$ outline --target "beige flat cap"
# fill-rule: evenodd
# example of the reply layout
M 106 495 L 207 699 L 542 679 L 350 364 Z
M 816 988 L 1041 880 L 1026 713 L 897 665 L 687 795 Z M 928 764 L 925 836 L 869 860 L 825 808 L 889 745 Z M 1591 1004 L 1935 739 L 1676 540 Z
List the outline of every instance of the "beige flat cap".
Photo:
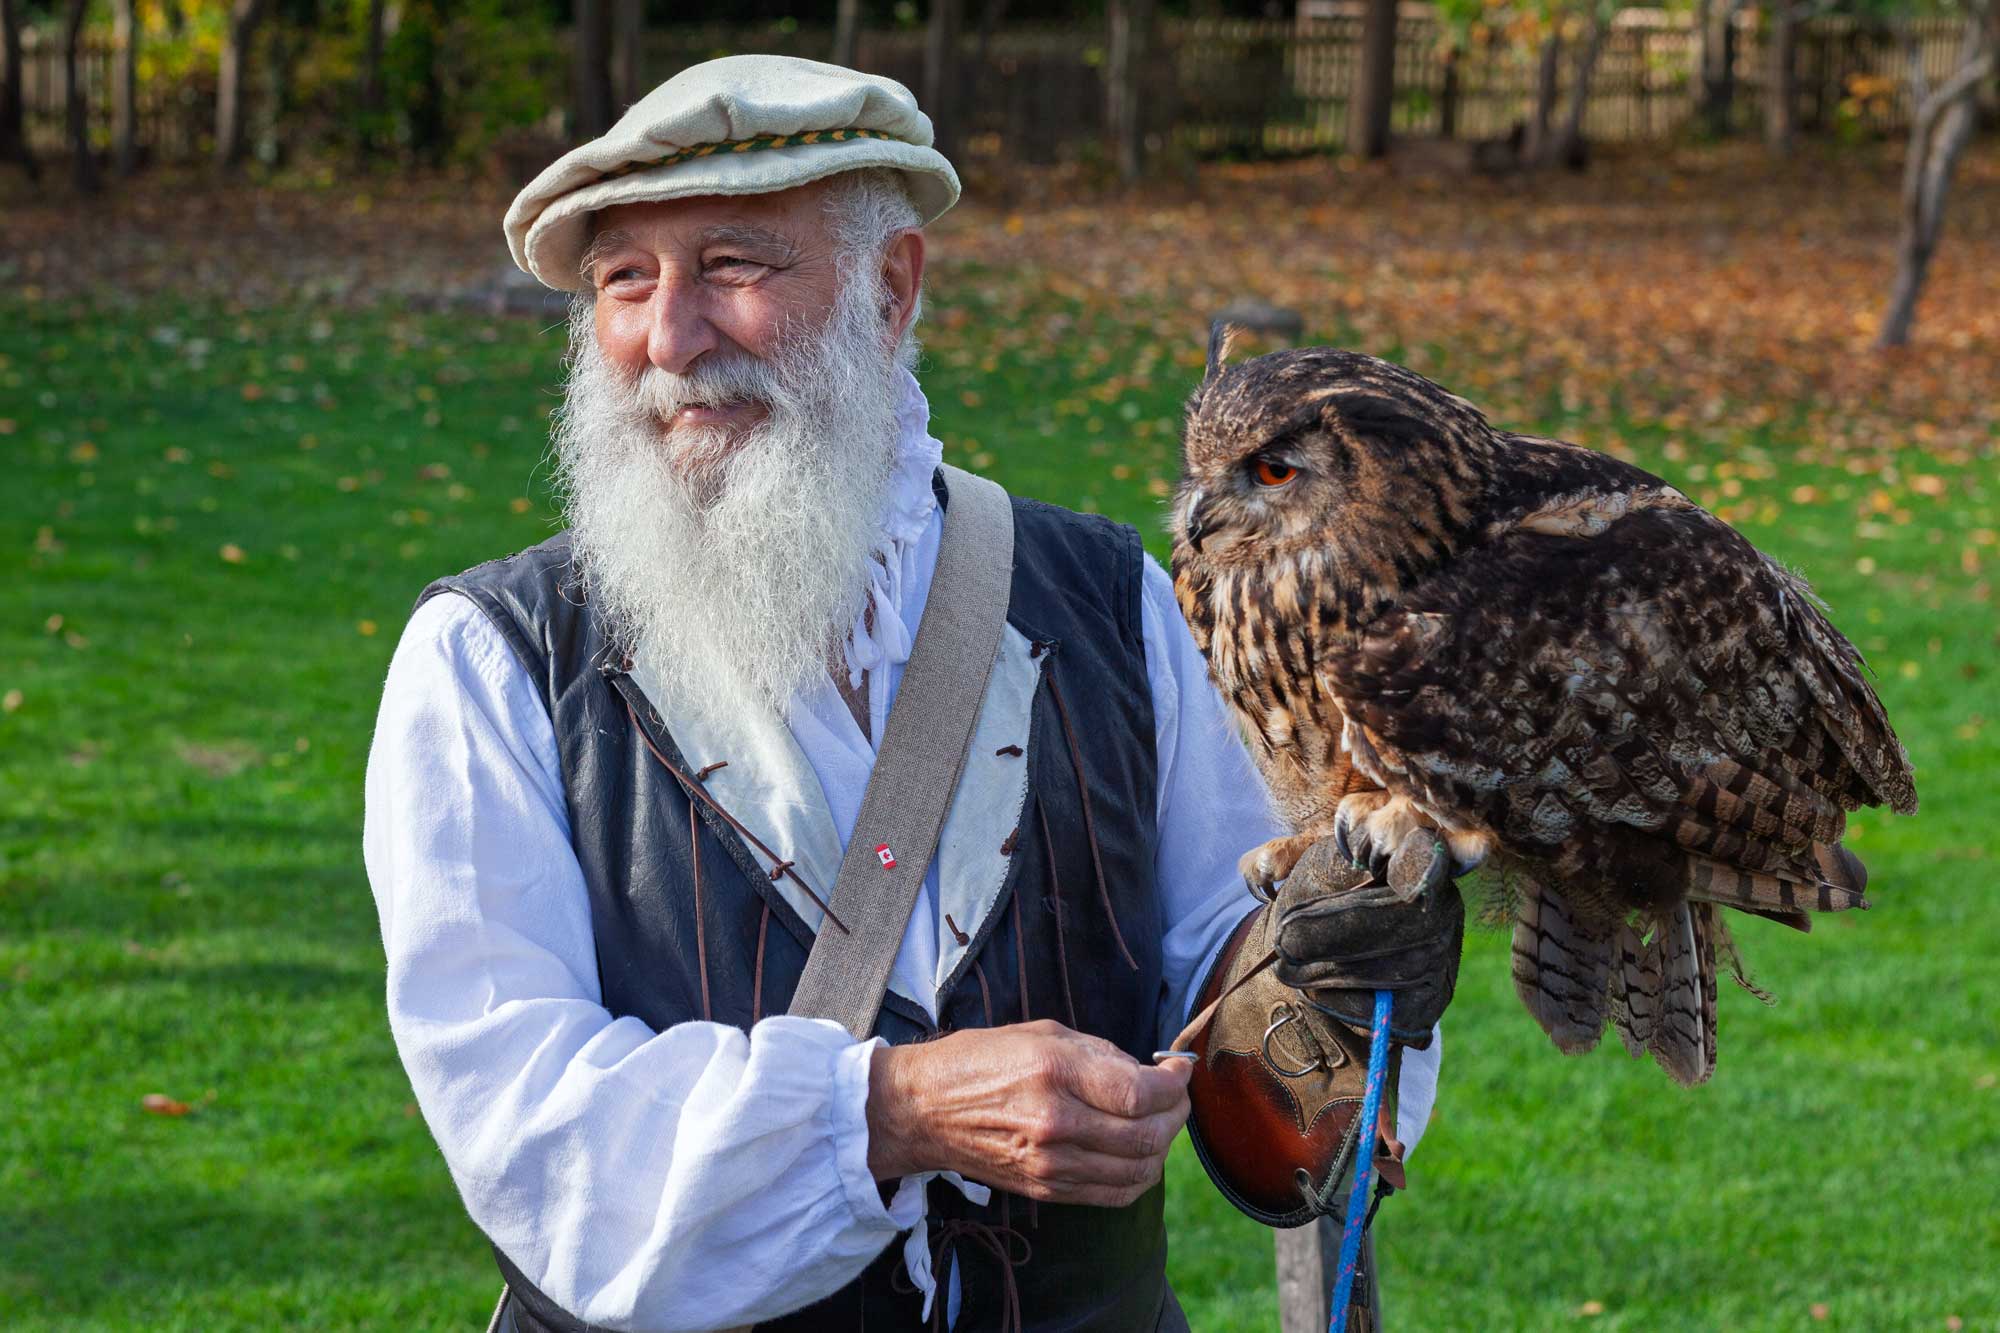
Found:
M 744 55 L 713 60 L 684 70 L 633 105 L 606 134 L 563 155 L 520 192 L 507 212 L 504 228 L 514 262 L 546 285 L 561 290 L 580 290 L 579 264 L 590 239 L 590 216 L 611 205 L 707 195 L 741 195 L 781 191 L 845 171 L 876 167 L 899 170 L 926 225 L 951 207 L 960 195 L 959 181 L 949 161 L 933 147 L 933 128 L 910 92 L 894 80 L 795 57 Z

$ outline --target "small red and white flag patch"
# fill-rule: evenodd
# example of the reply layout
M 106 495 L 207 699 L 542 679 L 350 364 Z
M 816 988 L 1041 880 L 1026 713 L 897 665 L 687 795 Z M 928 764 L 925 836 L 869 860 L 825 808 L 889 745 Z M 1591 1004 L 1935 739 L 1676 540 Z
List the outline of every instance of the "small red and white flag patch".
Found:
M 875 846 L 874 851 L 883 868 L 893 868 L 896 864 L 896 859 L 888 844 L 883 843 Z

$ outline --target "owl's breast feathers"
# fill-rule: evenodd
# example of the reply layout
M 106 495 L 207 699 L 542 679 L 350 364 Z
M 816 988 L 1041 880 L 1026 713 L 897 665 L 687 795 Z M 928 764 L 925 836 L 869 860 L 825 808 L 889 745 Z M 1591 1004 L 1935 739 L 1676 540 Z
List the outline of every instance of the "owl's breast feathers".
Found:
M 1821 614 L 1804 583 L 1659 480 L 1602 455 L 1553 442 L 1510 437 L 1516 462 L 1490 497 L 1486 535 L 1363 627 L 1322 648 L 1320 678 L 1347 717 L 1357 766 L 1450 827 L 1483 828 L 1557 881 L 1609 890 L 1608 908 L 1661 910 L 1689 895 L 1794 920 L 1800 911 L 1860 901 L 1860 866 L 1838 846 L 1846 812 L 1868 803 L 1915 809 L 1910 766 L 1853 648 Z

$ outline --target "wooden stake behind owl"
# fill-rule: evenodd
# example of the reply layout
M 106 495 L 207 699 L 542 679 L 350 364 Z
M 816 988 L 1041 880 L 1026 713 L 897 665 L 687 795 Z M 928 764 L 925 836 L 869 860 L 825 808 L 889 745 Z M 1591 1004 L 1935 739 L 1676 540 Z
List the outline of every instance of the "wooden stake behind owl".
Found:
M 1218 329 L 1204 380 L 1188 402 L 1181 487 L 1172 511 L 1173 568 L 1180 605 L 1294 833 L 1245 854 L 1245 878 L 1269 886 L 1322 836 L 1380 875 L 1407 836 L 1443 837 L 1458 872 L 1484 863 L 1509 885 L 1515 907 L 1513 975 L 1520 998 L 1563 1051 L 1592 1049 L 1609 1020 L 1633 1054 L 1648 1051 L 1680 1083 L 1701 1083 L 1715 1067 L 1715 964 L 1732 955 L 1721 906 L 1809 929 L 1809 913 L 1863 905 L 1864 868 L 1840 843 L 1847 812 L 1868 804 L 1916 810 L 1910 765 L 1852 645 L 1830 624 L 1803 582 L 1658 477 L 1577 445 L 1495 430 L 1471 404 L 1399 365 L 1326 347 L 1274 353 L 1232 366 Z

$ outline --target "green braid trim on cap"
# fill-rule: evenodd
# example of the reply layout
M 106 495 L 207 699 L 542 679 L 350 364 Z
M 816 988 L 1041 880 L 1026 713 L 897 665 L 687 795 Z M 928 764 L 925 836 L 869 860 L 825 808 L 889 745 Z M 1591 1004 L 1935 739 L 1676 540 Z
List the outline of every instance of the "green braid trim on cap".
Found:
M 908 141 L 882 131 L 859 128 L 806 131 L 789 135 L 767 135 L 688 146 L 656 160 L 632 162 L 603 173 L 600 179 L 614 179 L 637 171 L 671 167 L 690 160 L 731 153 L 745 153 L 797 146 L 851 142 L 863 140 Z

